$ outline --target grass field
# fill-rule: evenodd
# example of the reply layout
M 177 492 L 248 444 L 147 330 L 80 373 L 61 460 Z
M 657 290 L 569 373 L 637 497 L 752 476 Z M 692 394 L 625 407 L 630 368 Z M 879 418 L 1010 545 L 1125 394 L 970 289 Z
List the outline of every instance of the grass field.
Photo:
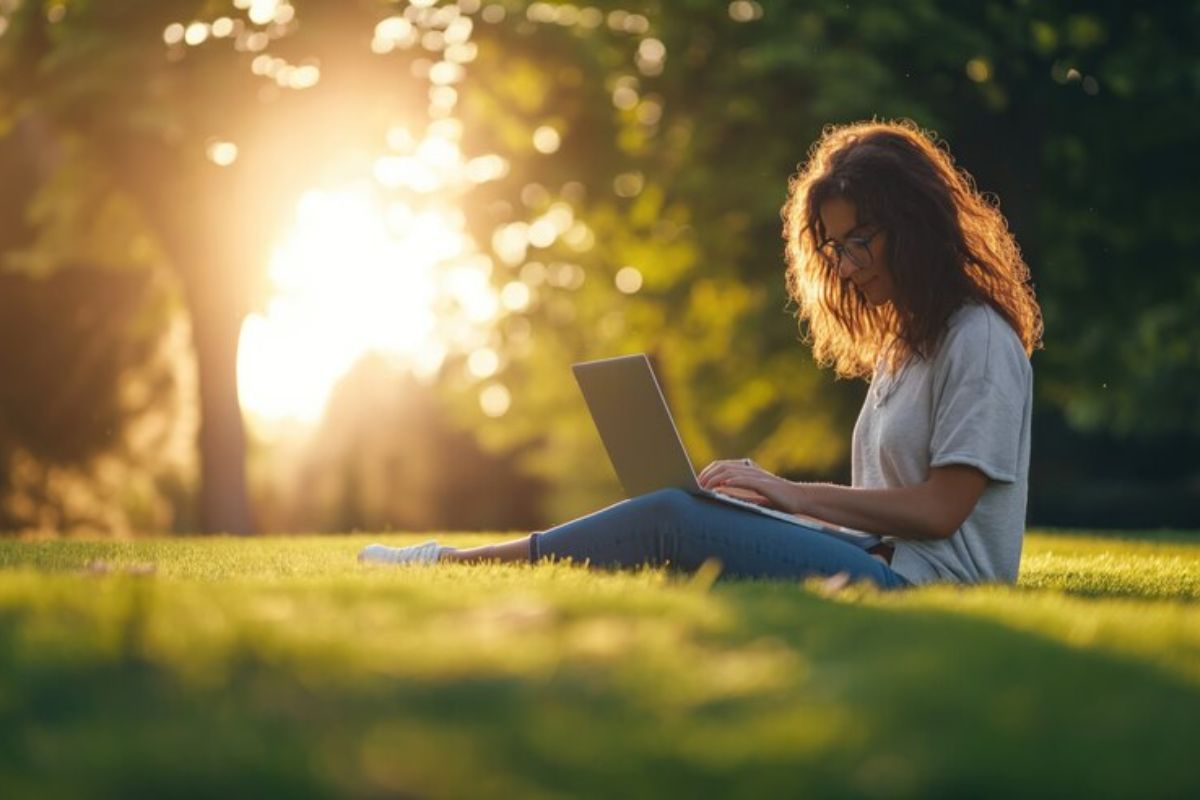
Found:
M 566 566 L 387 568 L 359 566 L 353 555 L 373 537 L 0 542 L 0 798 L 188 796 L 523 797 L 1200 797 L 1200 534 L 1030 534 L 1019 587 L 923 588 L 889 595 L 855 587 L 827 596 L 816 583 L 712 582 L 712 574 L 687 579 L 658 572 L 596 573 Z

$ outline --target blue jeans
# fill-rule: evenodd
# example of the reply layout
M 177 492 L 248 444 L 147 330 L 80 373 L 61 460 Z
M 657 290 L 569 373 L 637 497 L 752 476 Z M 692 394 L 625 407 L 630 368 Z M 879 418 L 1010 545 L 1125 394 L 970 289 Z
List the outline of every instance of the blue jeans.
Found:
M 647 564 L 693 572 L 709 558 L 720 561 L 724 577 L 795 579 L 848 572 L 853 580 L 870 580 L 886 590 L 910 586 L 910 582 L 859 547 L 812 529 L 792 524 L 677 489 L 664 489 L 628 500 L 530 536 L 530 561 L 568 558 L 600 567 L 634 567 Z

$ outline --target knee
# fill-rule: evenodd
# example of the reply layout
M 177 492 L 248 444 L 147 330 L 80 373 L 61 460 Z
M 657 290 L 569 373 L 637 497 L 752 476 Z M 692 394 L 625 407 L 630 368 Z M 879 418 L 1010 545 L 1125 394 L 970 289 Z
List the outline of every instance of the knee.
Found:
M 640 496 L 633 501 L 642 506 L 647 513 L 659 519 L 678 519 L 686 515 L 696 502 L 696 498 L 683 489 L 675 488 L 665 488 Z

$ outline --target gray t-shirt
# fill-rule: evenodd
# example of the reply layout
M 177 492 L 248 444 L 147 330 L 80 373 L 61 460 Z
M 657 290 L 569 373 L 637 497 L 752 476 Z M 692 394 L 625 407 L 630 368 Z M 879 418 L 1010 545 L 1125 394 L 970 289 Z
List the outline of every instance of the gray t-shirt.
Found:
M 891 568 L 915 584 L 937 581 L 972 583 L 991 581 L 1016 582 L 1020 560 L 1026 511 L 1032 396 L 1032 369 L 1019 337 L 991 306 L 970 303 L 954 313 L 937 351 L 927 360 L 913 356 L 893 374 L 878 368 L 854 430 L 852 450 L 852 486 L 867 488 L 896 488 L 924 483 L 931 468 L 959 463 L 977 468 L 990 479 L 975 507 L 961 527 L 947 540 L 913 540 L 884 536 L 895 548 Z

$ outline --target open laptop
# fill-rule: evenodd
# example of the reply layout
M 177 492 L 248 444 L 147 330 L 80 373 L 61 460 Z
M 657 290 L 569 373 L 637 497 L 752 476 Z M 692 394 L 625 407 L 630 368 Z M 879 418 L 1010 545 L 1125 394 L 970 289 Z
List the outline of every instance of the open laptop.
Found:
M 790 514 L 717 492 L 705 490 L 700 485 L 646 354 L 633 355 L 574 364 L 572 368 L 593 419 L 619 479 L 627 494 L 632 497 L 667 488 L 676 488 L 806 528 L 815 529 L 866 549 L 880 542 L 879 536 L 848 528 L 802 514 Z

